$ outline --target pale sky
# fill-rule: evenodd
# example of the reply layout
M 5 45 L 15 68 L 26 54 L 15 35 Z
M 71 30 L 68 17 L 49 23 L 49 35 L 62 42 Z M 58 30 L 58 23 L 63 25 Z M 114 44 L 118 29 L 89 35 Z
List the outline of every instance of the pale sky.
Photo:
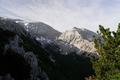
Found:
M 40 21 L 45 23 L 60 31 L 64 31 L 72 28 L 73 27 L 86 28 L 95 32 L 98 30 L 98 25 L 100 24 L 111 28 L 111 30 L 115 30 L 116 29 L 118 24 L 120 21 L 120 0 L 0 0 L 0 16 L 3 17 L 18 18 L 29 21 Z

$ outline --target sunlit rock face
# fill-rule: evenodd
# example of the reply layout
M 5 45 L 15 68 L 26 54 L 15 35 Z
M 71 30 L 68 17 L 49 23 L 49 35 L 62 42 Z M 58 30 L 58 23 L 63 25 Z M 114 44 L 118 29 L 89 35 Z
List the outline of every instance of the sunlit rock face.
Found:
M 96 53 L 96 49 L 94 47 L 94 41 L 93 43 L 94 36 L 97 36 L 97 34 L 93 32 L 86 29 L 82 29 L 74 27 L 72 30 L 66 31 L 63 33 L 62 34 L 58 39 L 62 40 L 69 43 L 70 44 L 71 44 L 80 49 L 87 52 Z

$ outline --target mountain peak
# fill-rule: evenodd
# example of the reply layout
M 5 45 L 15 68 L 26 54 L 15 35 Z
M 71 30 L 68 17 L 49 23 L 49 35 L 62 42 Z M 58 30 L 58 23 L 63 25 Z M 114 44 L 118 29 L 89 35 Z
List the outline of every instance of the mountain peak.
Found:
M 74 27 L 71 29 L 76 30 L 80 28 Z
M 85 28 L 82 28 L 74 27 L 70 30 L 68 30 L 63 33 L 67 35 L 74 34 L 76 36 L 80 35 L 78 36 L 82 39 L 84 39 L 90 41 L 90 42 L 93 41 L 93 36 L 97 36 L 98 35 L 94 32 Z
M 87 29 L 82 27 L 83 28 L 73 27 L 72 30 L 77 30 L 78 32 L 81 31 L 88 31 L 93 32 Z
M 97 36 L 97 34 L 91 31 L 84 28 L 81 28 L 73 27 L 73 29 L 68 31 L 66 31 L 63 33 L 62 34 L 59 38 L 59 39 L 69 43 L 82 50 L 87 52 L 91 52 L 95 53 L 96 51 L 96 49 L 94 47 L 93 38 L 94 40 L 93 36 Z

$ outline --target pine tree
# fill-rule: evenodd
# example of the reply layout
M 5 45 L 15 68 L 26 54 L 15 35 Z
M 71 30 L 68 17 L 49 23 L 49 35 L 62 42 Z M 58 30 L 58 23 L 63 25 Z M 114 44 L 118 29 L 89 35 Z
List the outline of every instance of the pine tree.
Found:
M 95 43 L 95 47 L 97 50 L 97 51 L 100 55 L 100 57 L 98 61 L 93 62 L 94 67 L 96 72 L 96 76 L 98 80 L 112 80 L 113 76 L 115 79 L 114 74 L 115 76 L 118 75 L 116 76 L 120 75 L 120 25 L 119 23 L 118 28 L 116 32 L 109 31 L 111 30 L 108 28 L 105 29 L 103 26 L 99 25 L 99 30 L 101 30 L 97 33 L 103 38 L 95 38 L 94 43 Z M 115 80 L 117 80 L 116 78 Z

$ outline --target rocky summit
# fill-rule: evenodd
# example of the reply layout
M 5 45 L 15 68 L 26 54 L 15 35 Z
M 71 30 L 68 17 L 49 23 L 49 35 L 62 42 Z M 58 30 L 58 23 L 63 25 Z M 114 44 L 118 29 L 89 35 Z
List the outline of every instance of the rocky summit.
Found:
M 83 51 L 85 51 L 89 53 L 89 52 L 98 54 L 95 52 L 97 52 L 95 48 L 94 47 L 94 41 L 93 43 L 94 36 L 99 36 L 97 34 L 91 31 L 84 28 L 83 29 L 81 28 L 82 29 L 74 27 L 72 30 L 68 30 L 64 32 L 60 35 L 58 39 L 59 39 L 73 45 Z

